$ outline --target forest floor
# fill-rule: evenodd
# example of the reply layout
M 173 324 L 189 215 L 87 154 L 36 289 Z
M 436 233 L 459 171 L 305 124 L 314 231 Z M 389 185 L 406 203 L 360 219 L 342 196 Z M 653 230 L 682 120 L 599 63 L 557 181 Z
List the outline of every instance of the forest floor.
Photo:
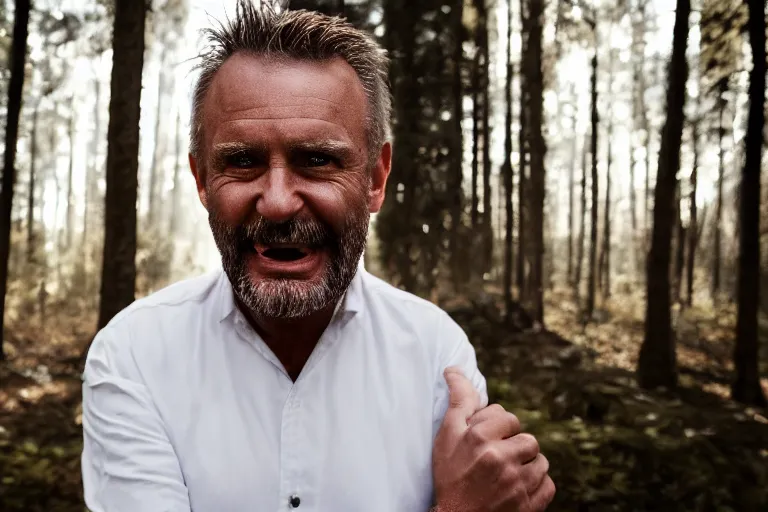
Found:
M 768 411 L 745 408 L 728 400 L 735 311 L 726 308 L 696 307 L 674 314 L 678 336 L 679 390 L 648 392 L 636 387 L 633 371 L 643 332 L 643 303 L 631 297 L 615 297 L 607 308 L 597 311 L 598 321 L 582 328 L 568 291 L 555 290 L 547 295 L 546 330 L 533 328 L 520 331 L 501 319 L 495 294 L 485 295 L 482 303 L 456 303 L 446 307 L 477 346 L 479 365 L 488 378 L 490 400 L 500 402 L 520 417 L 526 430 L 535 434 L 551 463 L 551 473 L 559 490 L 552 511 L 768 511 Z M 4 512 L 83 512 L 79 463 L 81 447 L 80 382 L 75 363 L 96 319 L 62 315 L 37 328 L 34 321 L 9 325 L 5 338 L 10 347 L 8 361 L 0 366 L 0 509 Z M 762 328 L 764 353 L 768 354 L 768 322 Z M 768 375 L 768 355 L 763 358 L 763 375 Z

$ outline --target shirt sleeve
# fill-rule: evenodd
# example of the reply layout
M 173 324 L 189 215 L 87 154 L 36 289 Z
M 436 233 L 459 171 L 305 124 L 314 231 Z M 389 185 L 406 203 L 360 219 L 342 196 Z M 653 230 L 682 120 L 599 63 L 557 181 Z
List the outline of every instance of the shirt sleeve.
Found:
M 86 506 L 91 512 L 190 512 L 190 505 L 179 462 L 167 434 L 162 420 L 142 379 L 131 350 L 131 341 L 124 322 L 115 327 L 109 326 L 97 335 L 87 357 L 83 379 L 83 418 L 84 446 L 82 454 L 82 473 Z
M 488 405 L 488 396 L 485 378 L 478 369 L 475 350 L 461 327 L 448 315 L 444 314 L 438 330 L 439 336 L 437 343 L 440 348 L 438 369 L 437 373 L 433 414 L 433 439 L 440 427 L 449 403 L 449 395 L 448 388 L 442 372 L 449 366 L 458 366 L 472 383 L 480 395 L 482 408 Z

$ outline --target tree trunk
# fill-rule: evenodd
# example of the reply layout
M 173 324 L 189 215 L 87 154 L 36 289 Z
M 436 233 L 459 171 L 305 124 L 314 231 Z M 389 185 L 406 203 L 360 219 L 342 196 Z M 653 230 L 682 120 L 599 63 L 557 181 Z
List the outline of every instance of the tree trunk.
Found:
M 490 83 L 490 77 L 489 73 L 490 67 L 488 14 L 486 0 L 475 0 L 478 11 L 478 25 L 479 29 L 478 40 L 482 56 L 481 82 L 482 86 L 482 133 L 483 181 L 483 205 L 482 226 L 483 248 L 483 273 L 488 272 L 492 269 L 493 255 L 492 208 L 492 202 L 490 144 L 490 97 L 489 93 Z
M 571 119 L 572 144 L 571 151 L 571 157 L 569 167 L 568 192 L 568 214 L 567 267 L 566 278 L 568 286 L 574 286 L 574 264 L 573 251 L 575 242 L 574 237 L 575 211 L 574 213 L 575 200 L 574 195 L 577 154 L 577 138 L 576 127 L 577 113 L 574 87 L 571 87 L 571 97 L 574 102 L 574 108 L 573 115 Z
M 529 0 L 529 24 L 527 53 L 530 57 L 527 80 L 529 97 L 530 169 L 530 186 L 531 264 L 530 295 L 533 318 L 543 325 L 543 284 L 544 226 L 545 173 L 544 163 L 546 147 L 542 131 L 543 117 L 543 75 L 541 66 L 542 58 L 542 28 L 544 9 L 543 0 Z
M 685 258 L 685 249 L 686 229 L 682 222 L 681 201 L 681 193 L 680 184 L 678 180 L 676 188 L 675 200 L 676 206 L 676 227 L 675 242 L 674 246 L 675 250 L 675 258 L 673 284 L 673 299 L 678 303 L 682 303 L 682 281 Z
M 128 0 L 116 0 L 113 39 L 113 61 L 109 113 L 105 213 L 105 232 L 98 327 L 102 328 L 120 311 L 135 299 L 136 255 L 136 207 L 138 180 L 139 124 L 143 61 L 146 5 L 144 1 Z
M 66 232 L 65 237 L 66 243 L 65 247 L 67 251 L 71 250 L 73 242 L 74 226 L 75 219 L 73 182 L 74 166 L 75 132 L 75 120 L 74 97 L 73 95 L 70 107 L 70 116 L 68 129 L 69 143 L 69 161 L 67 179 L 67 198 L 66 221 Z
M 505 214 L 504 252 L 503 275 L 503 289 L 505 305 L 505 311 L 507 318 L 511 316 L 513 303 L 512 293 L 513 237 L 514 218 L 513 201 L 513 175 L 511 159 L 512 149 L 512 81 L 513 77 L 512 52 L 512 28 L 513 16 L 512 1 L 507 2 L 508 26 L 505 40 L 507 49 L 506 60 L 506 74 L 504 94 L 505 108 L 505 117 L 504 160 L 501 171 L 503 178 Z
M 13 37 L 9 54 L 10 79 L 8 87 L 7 113 L 5 134 L 2 185 L 0 192 L 0 360 L 5 360 L 5 355 L 3 346 L 4 332 L 4 317 L 7 287 L 14 186 L 16 175 L 15 161 L 17 146 L 19 119 L 23 97 L 24 72 L 27 48 L 29 14 L 31 6 L 29 0 L 16 0 L 15 5 L 14 17 Z
M 677 383 L 675 346 L 671 324 L 669 273 L 672 227 L 669 219 L 673 219 L 676 177 L 680 162 L 680 148 L 682 137 L 686 92 L 685 88 L 688 72 L 686 53 L 688 34 L 688 21 L 691 9 L 690 0 L 677 0 L 673 38 L 673 48 L 669 68 L 669 81 L 666 99 L 667 117 L 662 135 L 654 199 L 653 231 L 647 267 L 645 336 L 640 351 L 637 370 L 639 385 L 647 389 L 661 386 L 674 387 Z
M 725 151 L 723 143 L 725 131 L 723 120 L 725 107 L 726 103 L 723 97 L 723 89 L 727 89 L 727 86 L 721 88 L 719 102 L 718 146 L 719 147 L 718 158 L 718 169 L 717 194 L 714 227 L 713 268 L 712 271 L 712 289 L 711 293 L 713 301 L 717 302 L 719 297 L 721 286 L 721 264 L 722 242 L 722 220 L 724 176 L 725 170 L 724 155 Z
M 603 241 L 601 259 L 602 263 L 601 284 L 601 291 L 605 300 L 609 299 L 611 294 L 610 286 L 611 280 L 610 250 L 611 248 L 611 218 L 610 214 L 611 206 L 611 178 L 612 156 L 612 123 L 609 125 L 607 138 L 608 146 L 606 173 L 606 184 L 603 235 Z
M 478 183 L 480 164 L 480 149 L 479 145 L 480 135 L 480 125 L 482 114 L 482 109 L 480 103 L 482 83 L 481 77 L 480 52 L 478 49 L 474 57 L 472 65 L 471 85 L 472 91 L 472 151 L 471 174 L 471 221 L 472 235 L 476 234 L 479 226 L 479 204 Z
M 521 301 L 527 297 L 526 282 L 526 261 L 528 257 L 526 243 L 526 214 L 528 207 L 526 203 L 527 182 L 526 171 L 528 154 L 528 130 L 527 109 L 529 100 L 526 81 L 527 71 L 530 64 L 527 52 L 527 37 L 526 0 L 520 0 L 521 42 L 521 52 L 519 82 L 520 93 L 519 132 L 519 160 L 518 183 L 518 258 L 516 264 L 516 282 L 518 289 L 518 296 Z
M 38 146 L 37 139 L 39 115 L 40 104 L 41 100 L 38 98 L 33 113 L 33 118 L 30 139 L 30 164 L 28 188 L 27 207 L 27 253 L 26 255 L 27 263 L 33 263 L 35 254 L 35 205 L 35 197 L 36 185 L 35 181 L 37 169 Z
M 94 122 L 92 136 L 90 146 L 90 156 L 86 176 L 84 204 L 82 244 L 82 248 L 81 246 L 83 262 L 88 258 L 88 239 L 91 211 L 91 206 L 94 202 L 97 193 L 98 169 L 100 162 L 98 155 L 99 143 L 101 139 L 100 105 L 101 101 L 101 84 L 97 76 L 94 82 Z
M 165 154 L 165 135 L 162 130 L 162 126 L 161 121 L 164 116 L 163 108 L 164 104 L 163 100 L 165 93 L 165 84 L 166 80 L 165 71 L 167 54 L 165 49 L 167 45 L 163 44 L 160 59 L 160 69 L 158 79 L 157 99 L 154 132 L 154 145 L 151 162 L 148 191 L 148 205 L 147 224 L 149 229 L 155 228 L 158 220 L 158 212 L 160 205 L 160 187 L 162 180 L 163 167 L 161 163 L 162 159 Z
M 173 241 L 178 234 L 179 228 L 179 216 L 181 193 L 181 174 L 184 158 L 182 151 L 182 141 L 183 133 L 180 108 L 177 113 L 176 124 L 175 151 L 174 150 L 175 162 L 173 177 L 173 186 L 171 194 L 171 206 L 169 218 L 169 236 Z
M 689 199 L 689 216 L 690 218 L 688 232 L 687 275 L 687 287 L 686 306 L 691 307 L 693 303 L 693 284 L 694 278 L 695 256 L 698 242 L 697 203 L 696 204 L 697 183 L 697 179 L 699 160 L 699 150 L 698 146 L 699 134 L 699 118 L 694 120 L 692 127 L 693 163 L 690 178 L 691 189 Z
M 592 70 L 591 87 L 591 154 L 592 158 L 591 179 L 591 226 L 588 280 L 587 300 L 584 315 L 584 321 L 590 321 L 593 315 L 595 302 L 596 270 L 598 219 L 598 175 L 597 171 L 598 157 L 597 151 L 598 143 L 598 127 L 599 119 L 598 112 L 597 71 L 598 65 L 596 45 L 591 65 Z
M 586 226 L 587 192 L 588 162 L 587 157 L 589 149 L 586 134 L 583 142 L 581 168 L 582 168 L 581 189 L 580 217 L 576 266 L 575 268 L 574 285 L 576 301 L 580 300 L 583 261 L 584 257 L 584 248 L 586 240 Z
M 463 145 L 462 122 L 464 114 L 463 107 L 462 64 L 464 60 L 463 45 L 464 41 L 463 8 L 464 4 L 463 0 L 455 0 L 452 7 L 452 29 L 454 40 L 452 84 L 453 106 L 452 118 L 453 126 L 453 143 L 450 173 L 451 179 L 450 192 L 452 196 L 450 213 L 451 217 L 450 250 L 451 267 L 454 287 L 458 292 L 466 279 L 466 263 L 461 256 L 464 252 L 461 248 L 461 234 L 463 207 L 463 195 L 462 191 L 463 175 Z
M 760 383 L 758 326 L 760 269 L 760 178 L 762 163 L 763 130 L 765 122 L 766 46 L 765 0 L 748 0 L 749 13 L 748 30 L 753 60 L 753 65 L 750 75 L 749 95 L 750 99 L 747 132 L 745 138 L 745 160 L 742 173 L 739 215 L 740 219 L 738 287 L 738 305 L 735 349 L 733 354 L 736 377 L 732 387 L 732 398 L 738 402 L 763 407 L 768 405 Z

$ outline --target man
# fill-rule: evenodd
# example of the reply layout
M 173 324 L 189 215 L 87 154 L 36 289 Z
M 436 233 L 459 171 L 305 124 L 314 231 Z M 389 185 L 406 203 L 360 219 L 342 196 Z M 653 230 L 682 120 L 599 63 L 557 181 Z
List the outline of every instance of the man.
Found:
M 517 419 L 497 405 L 486 407 L 485 380 L 478 371 L 473 348 L 458 325 L 435 306 L 377 280 L 360 266 L 370 214 L 381 208 L 393 150 L 389 138 L 390 105 L 386 56 L 371 38 L 338 19 L 304 11 L 277 12 L 240 0 L 235 19 L 208 33 L 211 49 L 203 58 L 193 104 L 190 164 L 223 264 L 223 271 L 182 282 L 132 304 L 99 333 L 87 357 L 83 391 L 84 449 L 82 459 L 86 504 L 93 512 L 236 511 L 427 512 L 534 511 L 544 510 L 555 494 L 547 463 L 532 435 L 522 434 Z

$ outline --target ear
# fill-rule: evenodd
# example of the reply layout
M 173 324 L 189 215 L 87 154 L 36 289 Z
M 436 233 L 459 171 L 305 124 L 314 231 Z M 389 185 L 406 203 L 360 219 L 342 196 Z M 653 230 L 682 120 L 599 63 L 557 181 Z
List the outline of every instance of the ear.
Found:
M 385 192 L 387 180 L 391 169 L 392 151 L 392 146 L 390 142 L 385 142 L 381 149 L 378 159 L 371 173 L 371 188 L 369 194 L 369 212 L 376 213 L 380 210 L 385 198 Z
M 204 208 L 207 210 L 207 192 L 205 186 L 205 180 L 202 174 L 201 166 L 199 166 L 196 158 L 190 153 L 188 156 L 190 168 L 195 180 L 199 198 Z

